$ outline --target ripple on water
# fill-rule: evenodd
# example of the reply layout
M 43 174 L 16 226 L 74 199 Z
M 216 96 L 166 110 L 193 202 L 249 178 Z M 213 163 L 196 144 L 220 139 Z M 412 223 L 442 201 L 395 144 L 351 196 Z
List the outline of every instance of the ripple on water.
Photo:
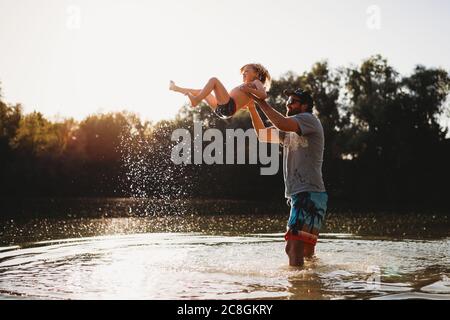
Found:
M 422 288 L 421 289 L 422 292 L 436 294 L 445 294 L 450 295 L 450 278 L 447 276 L 443 276 L 442 280 L 429 285 Z
M 450 300 L 450 295 L 431 294 L 416 292 L 412 292 L 410 293 L 402 293 L 398 294 L 386 295 L 378 297 L 371 298 L 371 300 Z
M 346 235 L 326 235 L 319 245 L 316 258 L 307 262 L 304 269 L 288 268 L 284 249 L 284 242 L 281 234 L 253 235 L 242 237 L 211 236 L 200 234 L 167 234 L 147 234 L 47 241 L 21 247 L 0 248 L 0 294 L 52 299 L 258 299 L 266 298 L 281 299 L 332 299 L 353 298 L 396 299 L 449 299 L 449 280 L 444 275 L 448 273 L 448 252 L 442 252 L 442 248 L 448 248 L 449 241 L 407 241 L 367 240 Z M 441 280 L 423 287 L 420 282 L 422 278 L 432 279 L 437 277 Z

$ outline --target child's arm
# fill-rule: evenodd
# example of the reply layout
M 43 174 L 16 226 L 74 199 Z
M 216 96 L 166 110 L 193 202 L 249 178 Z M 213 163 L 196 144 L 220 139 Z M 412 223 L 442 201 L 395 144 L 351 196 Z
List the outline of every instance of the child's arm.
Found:
M 257 80 L 256 80 L 251 83 L 242 85 L 241 90 L 249 94 L 251 94 L 255 96 L 260 99 L 264 100 L 268 97 L 264 87 L 261 81 Z

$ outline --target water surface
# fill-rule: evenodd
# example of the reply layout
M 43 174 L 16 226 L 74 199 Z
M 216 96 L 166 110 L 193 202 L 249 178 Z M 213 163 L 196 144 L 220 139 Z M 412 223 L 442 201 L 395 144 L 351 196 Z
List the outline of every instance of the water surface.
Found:
M 419 214 L 330 214 L 318 245 L 316 256 L 301 269 L 288 267 L 282 231 L 286 225 L 287 214 L 242 214 L 238 215 L 214 214 L 208 216 L 191 213 L 180 215 L 132 216 L 120 217 L 97 205 L 85 214 L 73 214 L 62 216 L 7 218 L 0 221 L 0 297 L 20 299 L 314 299 L 450 299 L 450 239 L 447 215 Z
M 0 293 L 6 296 L 53 299 L 269 299 L 343 299 L 356 298 L 397 299 L 401 298 L 450 299 L 450 270 L 449 239 L 420 241 L 414 240 L 395 241 L 389 240 L 373 240 L 347 235 L 323 235 L 315 258 L 302 269 L 288 268 L 281 234 L 236 236 L 213 236 L 198 234 L 164 233 L 98 237 L 40 242 L 27 245 L 0 248 Z

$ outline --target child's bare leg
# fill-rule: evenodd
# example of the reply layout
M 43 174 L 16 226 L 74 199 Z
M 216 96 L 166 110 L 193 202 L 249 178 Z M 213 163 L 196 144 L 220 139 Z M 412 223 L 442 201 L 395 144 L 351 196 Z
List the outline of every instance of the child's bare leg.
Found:
M 178 86 L 172 81 L 171 80 L 170 86 L 170 90 L 181 93 L 185 95 L 191 94 L 195 96 L 198 96 L 201 92 L 203 90 L 195 89 L 183 88 Z M 214 95 L 210 94 L 203 100 L 206 100 L 207 104 L 214 110 L 217 106 L 217 101 Z
M 204 99 L 214 91 L 215 97 L 218 105 L 222 105 L 228 103 L 230 99 L 229 93 L 220 81 L 216 78 L 211 78 L 206 85 L 201 91 L 198 95 L 194 95 L 191 93 L 187 93 L 193 107 L 197 106 L 200 102 L 200 101 Z

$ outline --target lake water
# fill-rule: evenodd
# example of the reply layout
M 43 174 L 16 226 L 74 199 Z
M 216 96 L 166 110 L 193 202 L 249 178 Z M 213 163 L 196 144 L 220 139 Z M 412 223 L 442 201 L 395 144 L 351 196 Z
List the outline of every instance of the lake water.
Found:
M 3 220 L 0 225 L 0 297 L 6 299 L 226 299 L 450 299 L 450 239 L 447 216 L 420 215 L 346 214 L 331 215 L 318 244 L 316 256 L 301 269 L 288 267 L 284 248 L 283 233 L 288 214 L 266 215 L 196 215 L 136 217 L 111 217 L 102 210 L 102 216 L 86 215 L 82 216 L 37 218 L 27 217 Z

